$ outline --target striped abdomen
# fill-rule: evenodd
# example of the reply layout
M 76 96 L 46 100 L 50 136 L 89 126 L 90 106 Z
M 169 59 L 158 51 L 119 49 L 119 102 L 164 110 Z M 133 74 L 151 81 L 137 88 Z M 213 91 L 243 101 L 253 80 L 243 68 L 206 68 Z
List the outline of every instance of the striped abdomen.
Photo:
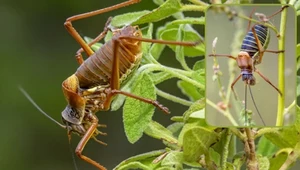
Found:
M 258 46 L 253 33 L 252 28 L 246 35 L 244 39 L 241 47 L 241 51 L 243 51 L 247 52 L 250 56 L 251 58 L 255 58 L 258 52 L 259 51 Z M 255 25 L 254 28 L 258 37 L 259 40 L 263 48 L 264 47 L 266 49 L 268 45 L 270 37 L 269 32 L 269 28 L 263 25 Z
M 113 49 L 115 41 L 111 40 L 106 43 L 97 51 L 87 59 L 85 61 L 77 70 L 75 74 L 79 81 L 79 86 L 82 88 L 89 88 L 101 85 L 108 85 L 110 82 L 112 70 L 113 54 Z M 119 62 L 120 84 L 124 80 L 131 71 L 133 69 L 138 66 L 141 58 L 141 42 L 132 42 L 124 40 L 119 40 L 120 44 L 118 49 L 117 54 L 119 58 Z

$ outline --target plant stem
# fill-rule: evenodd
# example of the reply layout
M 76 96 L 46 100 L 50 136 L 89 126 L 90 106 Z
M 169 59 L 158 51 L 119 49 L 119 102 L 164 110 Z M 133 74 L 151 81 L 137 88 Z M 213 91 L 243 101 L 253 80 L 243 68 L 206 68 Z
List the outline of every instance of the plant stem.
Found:
M 158 95 L 166 99 L 174 102 L 177 103 L 187 106 L 190 106 L 194 103 L 189 101 L 178 97 L 165 92 L 157 88 L 156 87 L 156 91 L 157 95 Z
M 275 26 L 272 25 L 265 22 L 259 21 L 256 20 L 240 14 L 238 14 L 238 17 L 245 19 L 257 24 L 263 25 L 267 27 L 272 29 L 276 34 L 277 35 L 278 35 L 278 31 Z
M 181 9 L 179 10 L 182 11 L 197 11 L 204 12 L 205 11 L 207 7 L 206 6 L 192 5 L 182 5 Z
M 285 110 L 284 114 L 288 113 L 292 108 L 296 106 L 296 101 L 294 100 Z
M 258 130 L 256 134 L 254 135 L 254 139 L 255 139 L 267 133 L 279 134 L 279 128 L 263 128 L 259 130 Z
M 200 0 L 188 0 L 191 2 L 195 4 L 196 5 L 198 5 L 207 7 L 210 5 Z
M 278 104 L 276 126 L 283 126 L 284 114 L 285 95 L 285 78 L 284 73 L 285 67 L 285 53 L 283 52 L 284 53 L 279 53 L 278 58 L 278 89 L 281 91 L 282 95 L 278 94 Z M 284 50 L 285 48 L 285 35 L 287 16 L 287 9 L 284 9 L 281 13 L 281 17 L 280 32 L 280 36 L 278 39 L 278 50 Z
M 229 150 L 229 146 L 232 136 L 232 134 L 229 129 L 226 129 L 226 138 L 224 144 L 224 149 L 222 150 L 221 161 L 221 167 L 222 169 L 226 169 L 227 161 Z
M 245 141 L 245 151 L 247 158 L 247 166 L 248 170 L 258 170 L 259 166 L 258 168 L 258 162 L 256 158 L 255 148 L 255 144 L 253 134 L 250 128 L 245 128 L 245 130 L 247 138 Z

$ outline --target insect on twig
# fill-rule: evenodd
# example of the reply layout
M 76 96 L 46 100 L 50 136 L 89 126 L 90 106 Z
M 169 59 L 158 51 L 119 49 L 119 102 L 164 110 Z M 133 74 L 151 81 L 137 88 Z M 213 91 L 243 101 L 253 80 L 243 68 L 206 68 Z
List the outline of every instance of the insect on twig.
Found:
M 248 30 L 246 35 L 243 40 L 239 53 L 237 57 L 231 55 L 223 54 L 213 54 L 208 55 L 211 57 L 227 57 L 236 60 L 238 66 L 241 70 L 240 74 L 231 84 L 231 89 L 233 92 L 235 99 L 237 99 L 237 95 L 234 89 L 234 86 L 239 79 L 242 78 L 242 80 L 245 84 L 245 119 L 246 127 L 248 120 L 246 111 L 247 107 L 247 101 L 246 103 L 247 95 L 247 85 L 249 88 L 250 94 L 255 107 L 264 125 L 266 125 L 260 114 L 253 99 L 253 98 L 250 86 L 256 85 L 256 80 L 253 74 L 254 71 L 260 76 L 278 92 L 281 96 L 283 95 L 281 91 L 265 76 L 258 70 L 255 66 L 261 63 L 263 56 L 265 52 L 276 53 L 280 53 L 285 51 L 281 50 L 276 51 L 267 49 L 270 39 L 270 31 L 269 27 L 264 24 L 269 23 L 269 19 L 282 11 L 289 6 L 283 6 L 281 9 L 269 16 L 263 15 L 265 14 L 255 13 L 258 17 L 261 23 L 261 24 L 256 23 L 251 28 L 251 20 L 249 20 L 247 31 Z M 249 18 L 251 19 L 255 9 L 253 9 L 251 13 Z
M 98 111 L 102 111 L 109 110 L 112 101 L 115 95 L 120 94 L 151 104 L 158 108 L 164 112 L 169 113 L 168 108 L 161 105 L 157 101 L 145 98 L 126 92 L 120 90 L 120 86 L 124 81 L 139 65 L 142 57 L 141 44 L 143 42 L 164 44 L 186 46 L 194 46 L 201 42 L 182 42 L 148 39 L 142 37 L 142 33 L 138 26 L 133 26 L 129 25 L 118 29 L 109 28 L 111 18 L 108 19 L 103 31 L 91 42 L 87 44 L 72 25 L 72 22 L 97 15 L 130 5 L 140 2 L 140 0 L 129 0 L 122 3 L 109 7 L 69 17 L 64 24 L 67 30 L 80 45 L 81 47 L 76 54 L 76 59 L 80 65 L 76 72 L 65 80 L 62 84 L 62 89 L 68 104 L 62 113 L 63 125 L 55 121 L 59 125 L 67 130 L 70 138 L 71 132 L 75 133 L 82 137 L 76 148 L 75 152 L 78 157 L 102 170 L 107 169 L 92 159 L 82 154 L 82 152 L 89 139 L 92 138 L 99 143 L 105 145 L 107 144 L 95 138 L 98 135 L 107 135 L 96 128 L 101 127 L 105 127 L 105 125 L 98 124 L 99 121 L 95 114 Z M 104 44 L 98 51 L 94 52 L 91 48 L 92 45 L 104 38 L 110 30 L 113 34 L 112 39 Z M 39 109 L 26 92 L 23 91 L 26 97 Z M 86 52 L 88 58 L 84 61 L 81 52 Z

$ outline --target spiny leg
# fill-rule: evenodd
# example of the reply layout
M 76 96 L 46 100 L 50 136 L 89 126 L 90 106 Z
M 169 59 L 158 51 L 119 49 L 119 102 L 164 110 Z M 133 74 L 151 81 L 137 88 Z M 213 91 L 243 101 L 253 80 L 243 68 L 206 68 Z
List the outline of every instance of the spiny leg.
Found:
M 280 90 L 273 84 L 272 84 L 270 80 L 262 74 L 259 70 L 255 69 L 255 73 L 256 72 L 268 83 L 282 96 L 282 94 Z
M 112 19 L 112 17 L 109 17 L 109 18 L 106 23 L 104 27 L 104 30 L 95 38 L 89 43 L 88 44 L 89 48 L 90 47 L 104 38 L 109 30 L 110 30 L 109 25 Z M 82 52 L 84 52 L 83 48 L 80 48 L 76 53 L 76 59 L 80 66 L 84 61 L 82 56 Z
M 92 49 L 89 46 L 83 39 L 72 25 L 72 22 L 78 20 L 90 17 L 104 13 L 118 9 L 126 6 L 134 4 L 140 2 L 140 0 L 128 0 L 128 1 L 121 3 L 105 8 L 89 12 L 77 15 L 67 18 L 64 24 L 67 30 L 80 45 L 87 54 L 89 56 L 93 54 L 94 53 Z
M 92 116 L 92 123 L 91 125 L 82 138 L 78 144 L 75 151 L 76 155 L 83 160 L 93 165 L 99 169 L 102 170 L 106 170 L 106 168 L 100 164 L 88 157 L 82 154 L 82 152 L 85 146 L 89 140 L 93 135 L 98 125 L 98 119 L 94 116 Z

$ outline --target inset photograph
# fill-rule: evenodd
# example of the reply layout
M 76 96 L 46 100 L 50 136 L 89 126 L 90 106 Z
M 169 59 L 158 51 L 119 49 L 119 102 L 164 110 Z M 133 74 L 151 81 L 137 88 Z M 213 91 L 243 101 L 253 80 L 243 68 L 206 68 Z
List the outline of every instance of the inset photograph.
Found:
M 241 6 L 227 5 L 215 5 L 210 7 L 206 12 L 206 95 L 207 99 L 206 108 L 206 120 L 208 124 L 220 127 L 266 127 L 285 126 L 292 125 L 295 119 L 296 83 L 296 37 L 295 12 L 293 7 L 277 5 L 261 5 L 245 5 Z

